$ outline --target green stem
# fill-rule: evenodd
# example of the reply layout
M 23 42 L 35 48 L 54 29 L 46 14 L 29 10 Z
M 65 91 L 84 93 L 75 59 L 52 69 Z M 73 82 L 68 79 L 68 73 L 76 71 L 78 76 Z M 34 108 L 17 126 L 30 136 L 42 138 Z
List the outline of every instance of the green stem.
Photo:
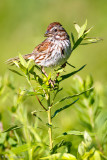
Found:
M 24 127 L 23 126 L 23 131 L 26 141 L 26 142 L 29 146 L 30 149 L 28 151 L 29 160 L 32 160 L 32 155 L 31 142 L 30 133 L 28 127 L 28 121 L 26 116 L 24 116 L 24 108 L 21 106 L 20 107 L 18 116 L 17 114 L 18 117 L 16 118 L 19 118 L 21 123 L 22 123 Z
M 47 113 L 48 111 L 48 119 L 49 127 L 48 131 L 49 135 L 49 145 L 50 151 L 53 147 L 52 134 L 52 126 L 51 113 L 51 107 L 49 107 Z
M 48 121 L 49 127 L 48 131 L 49 137 L 49 147 L 51 151 L 53 147 L 52 134 L 52 125 L 51 112 L 50 99 L 50 94 L 48 94 L 47 104 L 48 106 L 48 111 L 47 109 L 48 117 Z
M 26 140 L 30 148 L 28 151 L 29 159 L 30 160 L 32 160 L 32 152 L 31 145 L 30 134 L 28 130 L 27 124 L 23 125 L 25 126 L 25 130 L 24 130 L 26 138 Z
M 35 95 L 39 103 L 46 112 L 47 110 L 43 105 L 39 99 L 37 95 Z M 33 90 L 35 93 L 35 90 L 32 85 L 28 77 L 26 76 L 28 82 L 30 86 Z

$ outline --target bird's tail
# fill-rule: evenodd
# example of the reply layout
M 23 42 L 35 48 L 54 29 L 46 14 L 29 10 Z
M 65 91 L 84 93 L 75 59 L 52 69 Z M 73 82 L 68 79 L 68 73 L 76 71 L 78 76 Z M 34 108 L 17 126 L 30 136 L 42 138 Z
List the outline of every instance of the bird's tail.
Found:
M 7 64 L 10 65 L 14 65 L 14 61 L 15 61 L 19 62 L 19 60 L 20 62 L 19 57 L 13 57 L 15 58 L 11 58 L 6 61 Z M 30 59 L 28 58 L 33 54 L 25 54 L 27 55 L 23 55 L 23 58 L 26 60 Z

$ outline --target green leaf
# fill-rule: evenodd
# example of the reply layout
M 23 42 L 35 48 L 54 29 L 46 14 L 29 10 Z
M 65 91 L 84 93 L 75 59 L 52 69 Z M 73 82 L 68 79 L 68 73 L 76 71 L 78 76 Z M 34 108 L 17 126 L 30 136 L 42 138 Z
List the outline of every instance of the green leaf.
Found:
M 74 23 L 74 26 L 77 32 L 79 33 L 80 31 L 80 26 L 76 23 Z
M 78 152 L 82 157 L 84 155 L 85 151 L 86 151 L 84 142 L 81 142 L 78 147 Z
M 19 154 L 23 152 L 31 150 L 36 147 L 40 146 L 40 141 L 39 143 L 37 142 L 38 143 L 29 144 L 29 143 L 21 145 L 20 146 L 11 148 L 11 151 L 15 154 Z
M 58 138 L 63 137 L 61 136 L 72 135 L 83 136 L 84 134 L 84 132 L 83 132 L 72 130 L 73 131 L 69 131 L 62 133 L 63 134 L 59 136 L 54 139 Z
M 9 136 L 8 142 L 11 146 L 14 145 L 18 144 L 17 143 L 15 140 L 10 137 Z
M 30 133 L 33 135 L 37 143 L 38 141 L 41 146 L 40 142 L 41 144 L 41 135 L 37 133 L 37 130 L 35 129 L 38 129 L 33 126 L 29 126 Z M 39 147 L 39 145 L 37 146 L 36 144 L 36 147 Z M 38 126 L 38 128 L 39 128 L 39 127 Z
M 73 68 L 77 68 L 76 67 L 67 62 L 65 63 L 67 64 Z
M 13 69 L 8 69 L 11 71 L 21 76 L 24 76 L 22 74 L 17 71 Z
M 79 31 L 78 38 L 82 37 L 82 35 L 83 35 L 85 30 L 87 26 L 87 19 L 84 24 L 80 29 Z
M 94 146 L 89 152 L 85 152 L 82 158 L 83 160 L 87 160 L 88 158 L 94 154 L 95 150 Z M 97 159 L 96 158 L 96 160 L 97 160 Z
M 71 38 L 74 46 L 75 42 L 75 41 L 73 33 L 71 33 Z
M 79 99 L 78 97 L 78 99 L 68 105 L 65 106 L 56 110 L 52 116 L 51 118 L 53 118 L 60 112 L 68 108 L 78 101 Z
M 107 156 L 106 156 L 100 152 L 101 156 L 104 160 L 107 160 Z
M 27 63 L 27 67 L 29 72 L 33 70 L 31 69 L 34 69 L 34 66 L 35 64 L 33 59 L 30 59 Z
M 95 151 L 93 158 L 96 160 L 101 160 L 100 154 L 99 151 Z
M 51 78 L 51 71 L 48 75 L 48 80 L 52 79 Z
M 11 150 L 14 154 L 19 154 L 28 150 L 31 148 L 29 144 L 25 144 L 17 147 L 13 147 Z
M 104 39 L 99 38 L 88 38 L 87 40 L 91 42 L 95 43 Z
M 32 114 L 32 115 L 38 118 L 38 120 L 39 120 L 43 123 L 44 123 L 42 119 L 37 115 L 37 111 L 34 111 L 30 113 Z
M 96 38 L 98 37 L 93 38 L 89 37 L 87 37 L 83 39 L 86 40 L 90 42 L 91 43 L 96 43 L 104 39 L 100 38 Z
M 41 95 L 41 92 L 34 90 L 36 91 L 30 90 L 22 90 L 20 93 L 20 95 L 25 96 L 30 96 Z
M 26 67 L 24 67 L 20 62 L 19 66 L 23 73 L 24 72 L 26 74 L 27 74 L 27 70 Z
M 20 63 L 26 68 L 27 68 L 27 63 L 21 54 L 19 54 Z
M 34 77 L 32 80 L 36 80 L 40 85 L 43 85 L 43 81 L 41 77 L 40 79 L 40 76 L 36 74 L 33 70 L 33 67 L 31 72 L 31 69 L 30 72 Z
M 89 147 L 91 145 L 92 141 L 92 139 L 88 133 L 88 132 L 85 131 L 84 134 L 84 138 L 86 146 L 87 147 Z
M 35 65 L 35 68 L 39 70 L 41 73 L 41 68 L 39 66 Z
M 19 63 L 17 61 L 13 61 L 13 62 L 19 69 Z
M 2 133 L 12 131 L 10 130 L 14 130 L 22 128 L 22 126 L 19 126 L 15 125 L 13 126 L 2 132 Z
M 61 148 L 62 146 L 66 146 L 67 147 L 67 151 L 69 154 L 71 149 L 72 143 L 70 141 L 66 141 L 62 140 L 61 142 L 56 144 L 51 151 L 51 154 L 57 153 L 57 149 Z
M 85 36 L 81 37 L 80 37 L 75 43 L 72 49 L 72 51 L 77 48 L 78 44 L 79 46 L 80 44 L 84 38 Z
M 82 43 L 79 45 L 87 45 L 95 43 L 98 43 L 96 42 L 88 42 L 86 43 Z
M 48 160 L 46 159 L 59 160 L 77 160 L 75 156 L 71 154 L 67 153 L 61 154 L 63 153 L 55 153 L 57 154 L 53 154 L 49 156 L 41 158 L 39 159 L 45 159 Z
M 103 109 L 99 114 L 96 119 L 95 122 L 97 128 L 101 127 L 99 128 L 101 129 L 107 120 L 107 109 Z
M 64 68 L 61 67 L 56 70 L 55 71 L 56 73 L 60 73 L 64 71 Z
M 90 27 L 90 28 L 84 31 L 85 36 L 86 35 L 91 31 L 93 27 Z
M 90 88 L 85 91 L 81 92 L 81 93 L 70 96 L 65 97 L 58 101 L 54 104 L 52 105 L 54 106 L 60 103 L 60 102 L 64 102 L 62 101 L 69 99 L 80 96 L 81 95 L 87 92 L 88 91 L 93 90 L 93 87 Z
M 16 139 L 18 144 L 21 144 L 22 143 L 19 133 L 18 134 L 16 130 L 12 131 L 14 132 L 14 135 Z
M 61 78 L 62 78 L 59 82 L 68 78 L 82 70 L 86 65 L 83 66 L 79 69 L 75 71 L 65 75 L 62 75 Z
M 4 134 L 0 134 L 0 144 L 4 144 L 5 141 L 7 136 L 7 133 L 2 133 Z

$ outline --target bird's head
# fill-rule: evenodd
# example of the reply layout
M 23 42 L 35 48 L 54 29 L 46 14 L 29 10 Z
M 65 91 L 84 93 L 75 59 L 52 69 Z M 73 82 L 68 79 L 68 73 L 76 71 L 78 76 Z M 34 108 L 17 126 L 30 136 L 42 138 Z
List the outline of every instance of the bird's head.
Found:
M 47 29 L 46 33 L 43 35 L 46 37 L 54 37 L 56 39 L 63 39 L 68 37 L 68 35 L 64 28 L 62 26 L 59 22 L 54 22 L 50 24 Z

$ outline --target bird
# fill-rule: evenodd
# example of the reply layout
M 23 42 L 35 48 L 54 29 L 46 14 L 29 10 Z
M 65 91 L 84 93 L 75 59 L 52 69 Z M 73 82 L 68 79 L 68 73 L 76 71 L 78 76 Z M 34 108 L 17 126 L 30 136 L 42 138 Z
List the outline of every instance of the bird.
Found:
M 24 55 L 23 56 L 24 59 L 27 60 L 31 59 L 34 60 L 35 64 L 39 66 L 41 66 L 42 71 L 44 72 L 44 67 L 51 67 L 64 66 L 64 65 L 67 61 L 71 54 L 71 45 L 70 38 L 68 34 L 61 24 L 58 22 L 52 22 L 54 23 L 50 23 L 45 34 L 43 36 L 47 38 L 41 43 L 35 47 L 32 53 Z M 15 60 L 16 61 L 19 61 L 19 57 L 15 57 L 15 58 L 8 59 L 7 62 L 9 64 L 13 64 Z

